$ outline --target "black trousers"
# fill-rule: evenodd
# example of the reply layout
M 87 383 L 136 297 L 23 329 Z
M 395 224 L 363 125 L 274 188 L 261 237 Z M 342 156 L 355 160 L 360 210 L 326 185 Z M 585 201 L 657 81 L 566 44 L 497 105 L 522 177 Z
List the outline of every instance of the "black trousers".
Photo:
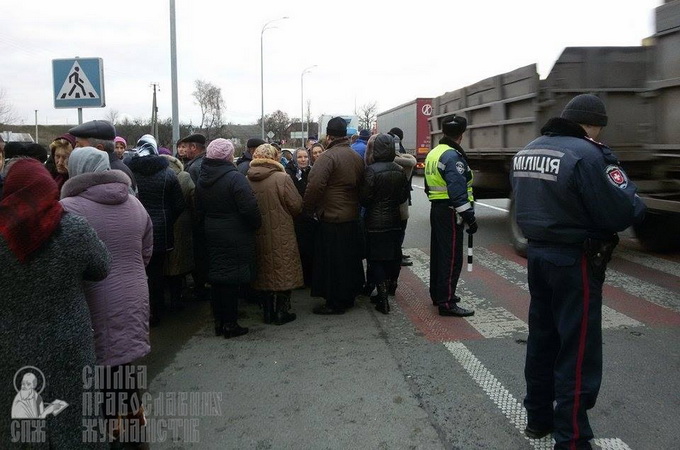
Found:
M 529 313 L 529 333 L 525 369 L 527 392 L 524 402 L 530 427 L 537 429 L 554 428 L 555 449 L 590 449 L 589 440 L 594 437 L 586 412 L 595 405 L 602 379 L 602 288 L 604 277 L 600 279 L 593 275 L 583 250 L 579 248 L 537 246 L 530 243 L 528 249 L 528 279 L 531 297 Z
M 446 202 L 432 202 L 430 213 L 431 236 L 430 247 L 430 292 L 431 300 L 441 306 L 449 308 L 457 302 L 456 293 L 457 284 L 461 273 L 463 262 L 463 243 L 464 225 L 455 223 L 457 216 L 454 210 L 450 208 Z

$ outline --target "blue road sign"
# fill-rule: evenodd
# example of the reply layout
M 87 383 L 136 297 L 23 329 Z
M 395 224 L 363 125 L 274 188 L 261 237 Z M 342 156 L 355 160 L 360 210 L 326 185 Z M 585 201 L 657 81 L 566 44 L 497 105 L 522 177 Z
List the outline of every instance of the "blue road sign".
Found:
M 53 72 L 54 104 L 55 108 L 105 107 L 103 68 L 103 58 L 73 58 L 71 59 L 52 59 Z

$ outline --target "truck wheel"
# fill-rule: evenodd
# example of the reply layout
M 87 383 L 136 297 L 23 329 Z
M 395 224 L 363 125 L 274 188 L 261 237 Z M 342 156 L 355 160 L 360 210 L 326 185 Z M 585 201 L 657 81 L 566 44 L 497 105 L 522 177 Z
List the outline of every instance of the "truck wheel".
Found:
M 517 254 L 521 256 L 526 257 L 527 251 L 527 239 L 523 235 L 515 219 L 515 202 L 513 197 L 511 195 L 510 204 L 510 208 L 509 220 L 510 228 L 511 242 Z
M 680 228 L 680 215 L 674 214 L 662 214 L 648 211 L 642 223 L 633 227 L 636 236 L 644 248 L 649 251 L 663 253 L 674 251 L 680 249 L 680 234 L 678 231 Z

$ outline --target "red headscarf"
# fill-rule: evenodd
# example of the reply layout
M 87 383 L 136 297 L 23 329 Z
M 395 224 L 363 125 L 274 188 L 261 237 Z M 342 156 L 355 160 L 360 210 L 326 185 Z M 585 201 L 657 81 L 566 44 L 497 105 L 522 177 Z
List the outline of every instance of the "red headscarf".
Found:
M 0 200 L 0 232 L 6 241 L 10 250 L 16 255 L 20 262 L 25 262 L 32 253 L 40 248 L 51 236 L 59 224 L 63 213 L 63 208 L 59 201 L 59 192 L 56 184 L 43 164 L 33 158 L 19 160 L 12 165 L 5 180 L 3 194 Z

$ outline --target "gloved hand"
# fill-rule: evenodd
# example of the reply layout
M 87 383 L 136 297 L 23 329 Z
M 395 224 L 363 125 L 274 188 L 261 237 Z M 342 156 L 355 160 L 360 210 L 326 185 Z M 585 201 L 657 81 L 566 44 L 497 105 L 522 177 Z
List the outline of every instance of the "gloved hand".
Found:
M 473 209 L 469 209 L 458 214 L 463 218 L 463 220 L 468 226 L 466 231 L 470 234 L 474 234 L 477 231 L 478 227 L 476 223 L 475 215 Z

